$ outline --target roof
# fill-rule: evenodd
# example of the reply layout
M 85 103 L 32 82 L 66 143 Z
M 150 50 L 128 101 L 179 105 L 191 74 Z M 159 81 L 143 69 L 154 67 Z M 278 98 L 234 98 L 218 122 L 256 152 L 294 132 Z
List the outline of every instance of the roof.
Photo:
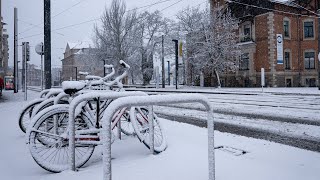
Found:
M 69 48 L 72 49 L 79 49 L 88 48 L 92 47 L 91 43 L 88 41 L 80 41 L 76 43 L 72 42 L 68 42 L 67 45 L 69 45 Z
M 285 5 L 289 6 L 296 7 L 293 3 L 292 5 L 292 0 L 270 0 L 268 1 L 275 2 L 276 3 Z

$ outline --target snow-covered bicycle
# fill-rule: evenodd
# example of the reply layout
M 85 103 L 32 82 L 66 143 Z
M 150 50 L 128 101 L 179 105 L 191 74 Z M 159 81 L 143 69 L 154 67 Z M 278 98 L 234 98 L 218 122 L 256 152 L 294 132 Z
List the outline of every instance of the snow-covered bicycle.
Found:
M 40 111 L 47 107 L 48 107 L 54 104 L 54 97 L 65 92 L 61 89 L 54 88 L 50 89 L 46 89 L 40 92 L 40 98 L 38 98 L 30 102 L 24 107 L 20 113 L 19 118 L 19 126 L 21 130 L 21 131 L 25 133 L 28 126 L 32 117 Z M 85 82 L 88 89 L 101 89 L 104 87 L 103 82 L 107 80 L 112 77 L 115 73 L 114 69 L 112 65 L 105 65 L 106 68 L 110 68 L 111 69 L 111 73 L 102 78 L 102 77 L 90 75 L 89 74 L 84 72 L 79 74 L 87 75 L 85 76 L 86 80 Z M 59 101 L 59 103 L 64 104 L 68 104 L 68 99 L 62 98 Z
M 43 168 L 52 172 L 60 172 L 68 168 L 68 151 L 69 143 L 68 135 L 69 105 L 59 104 L 47 108 L 40 112 L 32 119 L 27 136 L 29 137 L 28 141 L 31 154 L 35 161 Z M 101 117 L 95 118 L 98 113 L 93 111 L 90 107 L 90 100 L 81 104 L 76 110 L 75 122 L 76 130 L 76 144 L 75 148 L 76 156 L 76 167 L 80 167 L 88 161 L 92 154 L 96 145 L 100 145 L 100 121 Z M 143 142 L 149 149 L 150 145 L 148 137 L 149 132 L 148 127 L 148 110 L 144 108 L 132 107 L 129 114 L 127 108 L 120 109 L 113 117 L 112 124 L 112 130 L 117 131 L 117 126 L 121 120 L 121 130 L 125 129 L 126 125 L 124 123 L 131 125 L 141 142 Z M 155 152 L 159 153 L 164 150 L 167 146 L 160 124 L 156 115 L 154 115 L 155 137 Z M 65 87 L 65 92 L 72 95 L 82 90 L 84 86 L 78 83 L 73 82 Z M 117 84 L 118 88 L 122 88 L 121 80 L 125 77 L 129 66 L 125 64 L 127 70 L 108 85 Z M 102 114 L 112 100 L 106 100 L 100 106 L 96 106 Z M 130 119 L 128 116 L 130 113 Z

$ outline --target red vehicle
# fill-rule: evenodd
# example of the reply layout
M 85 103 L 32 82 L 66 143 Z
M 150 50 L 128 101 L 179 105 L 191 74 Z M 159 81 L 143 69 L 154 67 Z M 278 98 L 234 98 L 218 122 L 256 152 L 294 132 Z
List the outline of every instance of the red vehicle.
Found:
M 5 90 L 14 90 L 14 77 L 12 76 L 5 76 L 4 79 L 4 86 Z
M 0 97 L 2 94 L 2 90 L 4 87 L 4 82 L 2 78 L 0 76 Z

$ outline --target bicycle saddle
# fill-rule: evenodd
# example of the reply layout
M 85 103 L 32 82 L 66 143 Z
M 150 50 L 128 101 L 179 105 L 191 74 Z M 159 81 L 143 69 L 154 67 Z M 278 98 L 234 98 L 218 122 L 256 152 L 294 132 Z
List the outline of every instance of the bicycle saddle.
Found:
M 79 91 L 83 89 L 86 85 L 84 82 L 74 81 L 65 81 L 63 82 L 62 83 L 62 87 L 65 93 L 70 95 L 74 94 Z

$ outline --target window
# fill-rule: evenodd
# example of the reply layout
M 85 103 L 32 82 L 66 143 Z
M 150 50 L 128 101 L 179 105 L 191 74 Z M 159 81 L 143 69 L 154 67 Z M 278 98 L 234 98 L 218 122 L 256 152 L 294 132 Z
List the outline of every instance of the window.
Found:
M 308 22 L 304 22 L 304 38 L 313 38 L 314 36 L 314 32 L 313 21 L 306 21 Z
M 315 69 L 315 52 L 305 52 L 304 59 L 305 69 Z
M 239 66 L 239 70 L 249 70 L 249 53 L 245 53 L 241 55 L 240 60 Z
M 242 33 L 241 42 L 247 42 L 252 40 L 251 35 L 251 24 L 249 23 L 245 23 L 242 27 L 242 31 L 243 31 Z
M 306 78 L 306 87 L 316 87 L 316 79 L 314 78 Z
M 283 26 L 284 24 L 284 37 L 290 37 L 289 27 L 290 29 L 289 21 L 288 20 L 284 20 L 283 24 L 284 22 Z
M 285 65 L 285 69 L 287 70 L 291 69 L 290 64 L 290 52 L 285 52 L 284 56 L 285 55 L 284 60 L 285 62 L 284 61 Z

